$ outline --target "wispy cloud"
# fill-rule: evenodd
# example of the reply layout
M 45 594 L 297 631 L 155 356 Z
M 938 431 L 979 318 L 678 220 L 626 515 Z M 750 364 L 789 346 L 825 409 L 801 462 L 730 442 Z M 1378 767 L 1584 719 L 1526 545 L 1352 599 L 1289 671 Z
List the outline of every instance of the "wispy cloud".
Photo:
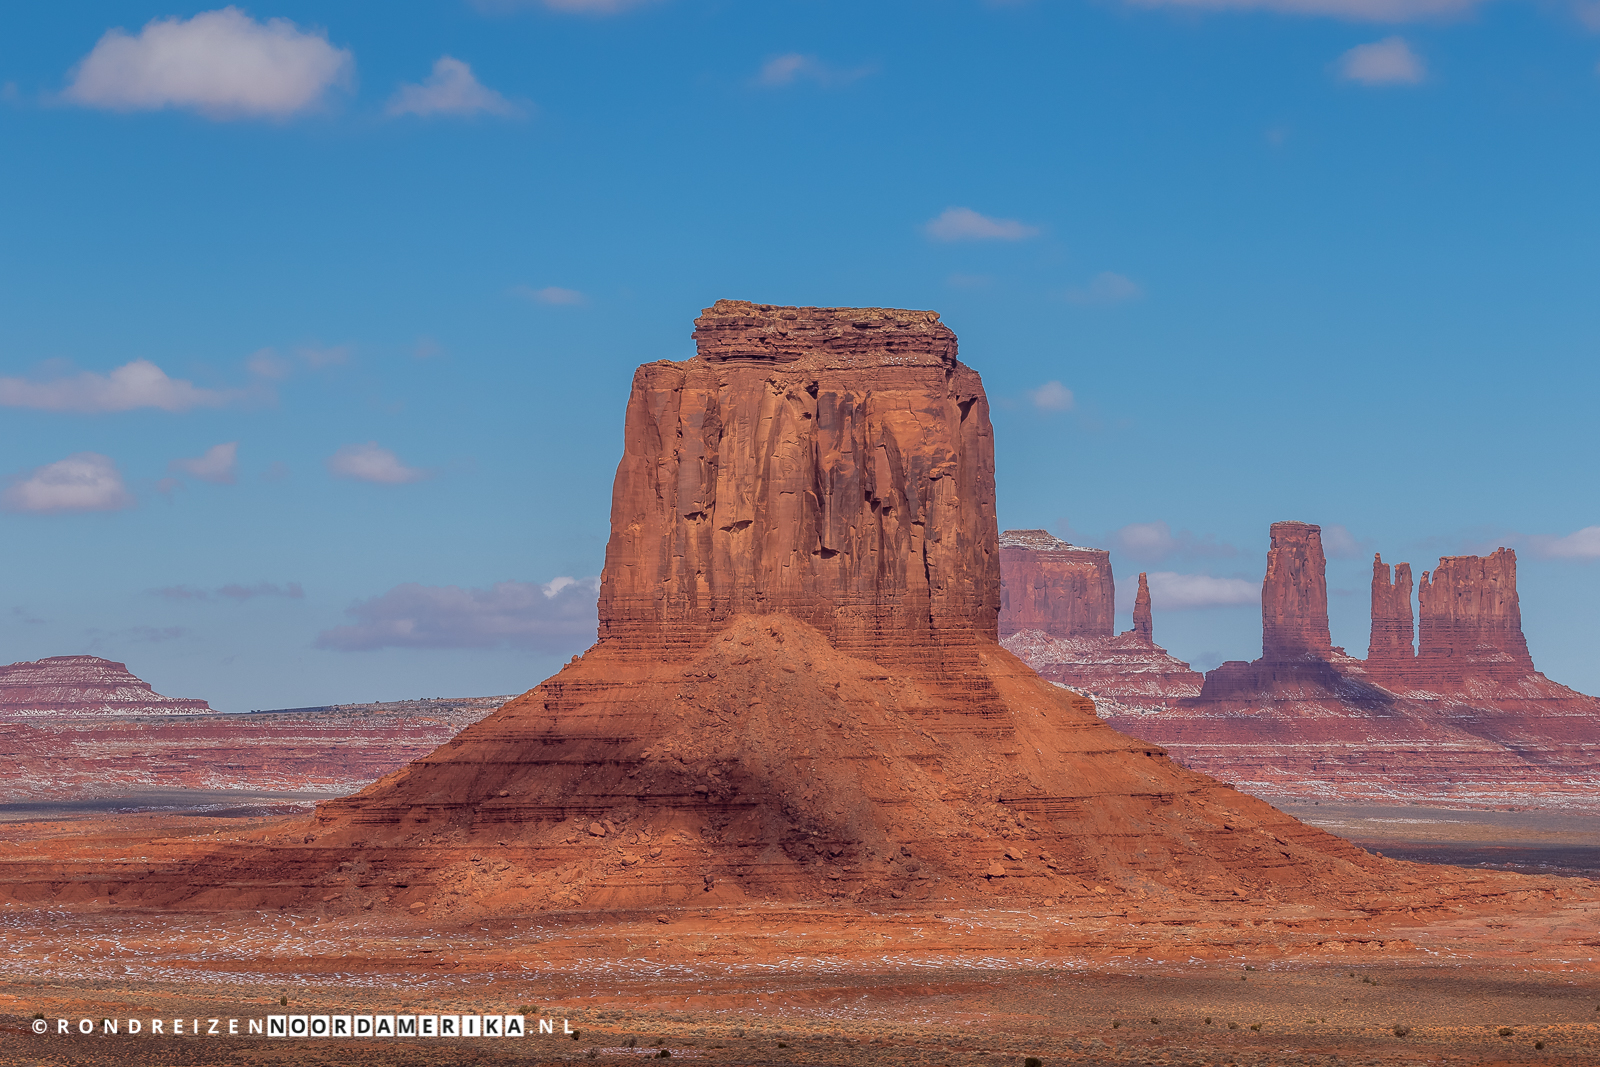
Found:
M 1220 606 L 1259 604 L 1261 596 L 1261 583 L 1238 578 L 1222 578 L 1205 575 L 1159 571 L 1147 573 L 1147 579 L 1151 596 L 1152 610 L 1184 610 Z
M 762 66 L 756 80 L 757 85 L 768 88 L 786 87 L 804 81 L 824 87 L 833 87 L 852 83 L 875 72 L 875 67 L 868 65 L 852 68 L 840 68 L 831 66 L 812 54 L 787 53 L 769 58 Z
M 420 84 L 402 84 L 387 103 L 386 112 L 391 116 L 465 116 L 484 114 L 512 117 L 522 115 L 524 110 L 496 91 L 486 87 L 478 81 L 469 64 L 446 54 L 434 62 L 431 75 Z
M 285 118 L 317 106 L 332 87 L 349 82 L 355 64 L 350 51 L 333 47 L 322 32 L 303 30 L 282 17 L 259 23 L 234 6 L 183 18 L 152 19 L 136 36 L 119 27 L 108 31 L 74 70 L 63 97 L 82 106 L 124 111 L 176 108 L 194 110 L 214 119 L 249 117 Z
M 1533 535 L 1524 539 L 1533 554 L 1542 558 L 1587 560 L 1600 558 L 1600 526 L 1589 526 L 1563 536 Z
M 1339 63 L 1340 76 L 1346 80 L 1369 86 L 1415 85 L 1425 81 L 1426 65 L 1404 39 L 1398 36 L 1392 36 L 1379 41 L 1355 47 L 1342 54 Z
M 1238 556 L 1238 549 L 1234 546 L 1216 541 L 1214 535 L 1197 536 L 1187 529 L 1174 533 L 1167 522 L 1158 522 L 1130 524 L 1121 528 L 1113 535 L 1114 547 L 1121 553 L 1137 561 L 1155 563 L 1171 558 L 1224 558 Z
M 91 452 L 82 452 L 38 468 L 14 481 L 0 496 L 0 506 L 10 511 L 29 513 L 47 513 L 120 510 L 132 507 L 136 501 L 126 488 L 114 462 L 106 456 Z
M 329 471 L 337 477 L 388 485 L 406 484 L 423 480 L 431 476 L 430 471 L 404 465 L 393 452 L 379 446 L 374 442 L 346 445 L 325 461 Z
M 154 363 L 140 358 L 104 374 L 85 371 L 73 376 L 44 381 L 34 381 L 18 378 L 0 378 L 0 406 L 73 413 L 106 413 L 153 408 L 177 413 L 200 407 L 221 407 L 244 397 L 240 390 L 215 390 L 198 387 L 189 381 L 171 378 Z
M 237 442 L 228 442 L 211 447 L 199 457 L 174 459 L 169 465 L 170 470 L 187 474 L 198 479 L 218 484 L 235 484 L 236 478 Z
M 1075 405 L 1074 393 L 1059 381 L 1053 380 L 1029 391 L 1029 396 L 1034 406 L 1041 411 L 1052 412 L 1064 412 L 1072 410 Z
M 634 8 L 644 6 L 656 0 L 470 0 L 474 7 L 486 13 L 505 13 L 523 9 L 539 7 L 555 12 L 598 16 L 617 15 Z
M 1096 275 L 1087 286 L 1071 288 L 1065 294 L 1065 299 L 1070 303 L 1081 305 L 1105 305 L 1128 302 L 1141 298 L 1145 293 L 1140 285 L 1125 275 L 1115 272 L 1105 271 Z
M 1312 17 L 1326 17 L 1360 22 L 1397 23 L 1457 18 L 1471 13 L 1486 0 L 1128 0 L 1133 6 L 1152 7 L 1166 6 L 1196 10 L 1267 11 L 1284 14 Z
M 966 207 L 949 207 L 938 216 L 923 225 L 924 231 L 931 239 L 942 242 L 989 240 L 1010 241 L 1024 240 L 1039 235 L 1040 229 L 1016 220 L 986 216 Z
M 1358 540 L 1345 526 L 1336 524 L 1322 527 L 1321 539 L 1325 554 L 1329 558 L 1345 559 L 1359 557 L 1371 550 L 1370 542 Z
M 595 639 L 599 579 L 562 577 L 548 583 L 502 582 L 486 589 L 404 583 L 375 598 L 357 603 L 347 611 L 357 622 L 321 632 L 316 641 L 317 647 L 339 651 L 365 651 L 388 647 L 417 648 L 485 648 L 505 646 L 560 652 L 578 648 Z
M 587 303 L 587 295 L 577 290 L 556 286 L 550 286 L 539 288 L 523 285 L 517 285 L 512 288 L 513 295 L 537 303 L 556 306 L 572 306 Z

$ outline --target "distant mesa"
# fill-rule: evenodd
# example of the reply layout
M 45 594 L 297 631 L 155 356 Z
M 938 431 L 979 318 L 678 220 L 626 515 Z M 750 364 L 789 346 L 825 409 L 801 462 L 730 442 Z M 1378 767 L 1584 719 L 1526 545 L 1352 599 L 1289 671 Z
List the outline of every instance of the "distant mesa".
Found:
M 153 873 L 117 890 L 118 899 L 206 907 L 380 908 L 430 914 L 777 899 L 852 901 L 1063 900 L 1211 892 L 1320 902 L 1367 897 L 1402 869 L 1172 762 L 1160 747 L 1112 731 L 1087 699 L 1046 682 L 998 644 L 1003 552 L 995 516 L 994 441 L 980 376 L 957 360 L 955 335 L 930 311 L 775 306 L 720 300 L 696 321 L 694 359 L 645 363 L 634 375 L 613 498 L 596 645 L 561 671 L 423 758 L 258 846 L 223 846 L 195 866 Z M 1107 631 L 1108 589 L 1091 567 L 1082 573 L 1084 600 L 1061 619 L 1095 628 L 1094 642 L 1161 663 L 1147 626 L 1116 638 Z M 1045 544 L 1043 553 L 1065 567 L 1076 554 Z
M 1421 581 L 1414 611 L 1410 564 L 1374 562 L 1369 653 L 1364 661 L 1331 644 L 1320 527 L 1302 522 L 1273 523 L 1262 592 L 1263 653 L 1256 661 L 1230 661 L 1207 673 L 1198 694 L 1186 682 L 1132 670 L 1119 677 L 1098 645 L 1049 644 L 1016 634 L 1006 643 L 1046 677 L 1101 698 L 1101 713 L 1117 728 L 1162 744 L 1184 764 L 1265 795 L 1479 804 L 1532 803 L 1600 807 L 1600 701 L 1553 682 L 1535 669 L 1521 627 L 1515 552 L 1504 547 L 1488 556 L 1444 557 Z M 1061 582 L 1055 599 L 1067 604 L 1077 597 L 1077 585 Z M 1163 680 L 1136 699 L 1127 695 L 1153 676 Z M 1048 601 L 1050 589 L 1034 587 L 1030 594 Z
M 1166 706 L 1200 692 L 1203 677 L 1154 642 L 1151 601 L 1146 574 L 1139 574 L 1133 629 L 1114 636 L 1115 590 L 1109 551 L 1071 545 L 1042 530 L 1008 530 L 999 537 L 1003 590 L 999 631 L 1002 644 L 1048 680 L 1091 694 L 1105 716 L 1124 706 L 1142 711 Z
M 11 717 L 106 715 L 184 715 L 213 713 L 206 700 L 165 697 L 154 692 L 152 686 L 129 672 L 125 664 L 91 656 L 61 656 L 0 666 L 0 718 Z

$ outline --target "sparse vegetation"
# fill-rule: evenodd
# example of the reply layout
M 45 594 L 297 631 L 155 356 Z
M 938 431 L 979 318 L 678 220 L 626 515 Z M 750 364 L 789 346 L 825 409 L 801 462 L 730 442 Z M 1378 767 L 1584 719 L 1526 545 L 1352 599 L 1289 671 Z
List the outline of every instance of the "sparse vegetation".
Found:
M 1511 1036 L 1514 1032 L 1511 1027 L 1499 1027 L 1497 1032 L 1498 1036 L 1505 1037 Z
M 1393 1028 L 1393 1033 L 1395 1037 L 1402 1038 L 1406 1037 L 1411 1033 L 1411 1029 L 1408 1025 L 1402 1024 L 1396 1024 Z
M 1204 1021 L 1207 1026 L 1213 1025 L 1213 1021 L 1211 1017 L 1206 1017 Z
M 1251 1025 L 1250 1028 L 1253 1031 L 1259 1033 L 1262 1028 L 1262 1024 L 1259 1022 Z
M 1541 1051 L 1545 1048 L 1545 1044 L 1543 1040 L 1539 1040 L 1534 1043 L 1534 1048 Z
M 540 1010 L 538 1006 L 530 1004 L 523 1004 L 516 1007 L 517 1014 L 528 1016 L 535 1016 L 539 1014 Z
M 1113 1029 L 1119 1029 L 1123 1022 L 1119 1019 L 1117 1020 L 1113 1020 L 1113 1024 L 1112 1022 Z
M 580 1039 L 581 1031 L 574 1030 L 571 1034 L 572 1040 L 577 1041 Z
M 1228 1029 L 1233 1030 L 1237 1030 L 1239 1027 L 1239 1023 L 1231 1021 L 1228 1024 Z
M 1023 1067 L 1042 1067 L 1042 1061 L 1039 1057 L 1025 1057 Z
M 285 995 L 280 998 L 280 1006 L 287 1006 L 289 1003 L 289 998 Z

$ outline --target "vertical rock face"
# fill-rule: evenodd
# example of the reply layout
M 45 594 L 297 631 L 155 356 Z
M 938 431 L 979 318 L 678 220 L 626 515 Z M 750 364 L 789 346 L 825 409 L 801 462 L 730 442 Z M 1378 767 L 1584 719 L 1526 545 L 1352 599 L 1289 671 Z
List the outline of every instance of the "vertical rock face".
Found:
M 1110 639 L 1114 629 L 1114 583 L 1108 550 L 1077 547 L 1056 538 L 1043 530 L 1006 530 L 999 541 L 1003 587 L 999 629 L 1001 640 L 1028 629 L 1059 638 Z
M 599 607 L 601 638 L 639 647 L 693 652 L 735 615 L 783 613 L 821 630 L 837 647 L 877 656 L 938 641 L 996 637 L 1000 590 L 994 499 L 993 442 L 986 400 L 977 374 L 956 361 L 956 339 L 935 313 L 879 309 L 789 308 L 721 300 L 696 320 L 697 358 L 681 363 L 662 361 L 639 367 L 630 396 Z
M 1271 525 L 1271 541 L 1262 593 L 1263 617 L 1263 658 L 1270 661 L 1310 657 L 1326 658 L 1332 653 L 1328 618 L 1324 552 L 1321 545 L 1320 527 L 1312 524 L 1288 521 Z
M 1459 686 L 1471 677 L 1509 682 L 1535 672 L 1521 627 L 1520 608 L 1516 584 L 1516 558 L 1514 550 L 1500 547 L 1492 555 L 1443 557 L 1431 574 L 1424 572 L 1419 588 L 1419 647 L 1417 659 L 1418 684 Z
M 132 674 L 124 664 L 92 656 L 62 656 L 0 666 L 0 715 L 37 716 L 99 714 L 145 715 L 154 714 L 204 714 L 212 711 L 205 700 L 167 697 L 154 693 L 152 686 Z
M 1133 613 L 1134 626 L 1131 632 L 1137 639 L 1145 644 L 1153 646 L 1153 620 L 1151 606 L 1151 600 L 1146 572 L 1140 572 L 1138 579 L 1138 586 Z
M 1410 670 L 1415 659 L 1412 596 L 1413 582 L 1409 563 L 1402 562 L 1394 566 L 1391 579 L 1391 568 L 1382 562 L 1381 555 L 1375 554 L 1371 594 L 1371 632 L 1367 662 L 1369 669 L 1380 669 L 1386 672 L 1402 672 Z

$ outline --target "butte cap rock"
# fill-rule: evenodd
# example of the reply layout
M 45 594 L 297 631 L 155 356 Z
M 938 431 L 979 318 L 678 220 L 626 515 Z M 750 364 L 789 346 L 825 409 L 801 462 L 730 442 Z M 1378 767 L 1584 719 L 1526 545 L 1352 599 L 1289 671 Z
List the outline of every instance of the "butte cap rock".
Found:
M 1189 882 L 1255 895 L 1326 901 L 1347 887 L 1358 896 L 1399 868 L 1169 760 L 1163 750 L 1103 725 L 1089 700 L 1045 681 L 996 642 L 1001 580 L 989 411 L 979 375 L 957 360 L 955 337 L 933 312 L 772 306 L 721 300 L 697 321 L 695 358 L 640 366 L 630 394 L 601 592 L 599 640 L 583 657 L 427 756 L 353 796 L 328 803 L 269 847 L 221 849 L 201 867 L 147 877 L 136 890 L 141 899 L 254 907 L 291 902 L 470 912 L 776 899 L 1101 899 L 1096 893 L 1181 894 Z
M 124 664 L 93 656 L 79 655 L 55 657 L 0 666 L 0 719 L 17 716 L 22 718 L 97 715 L 178 715 L 209 714 L 212 710 L 205 700 L 167 697 L 154 692 L 151 685 L 132 674 Z

